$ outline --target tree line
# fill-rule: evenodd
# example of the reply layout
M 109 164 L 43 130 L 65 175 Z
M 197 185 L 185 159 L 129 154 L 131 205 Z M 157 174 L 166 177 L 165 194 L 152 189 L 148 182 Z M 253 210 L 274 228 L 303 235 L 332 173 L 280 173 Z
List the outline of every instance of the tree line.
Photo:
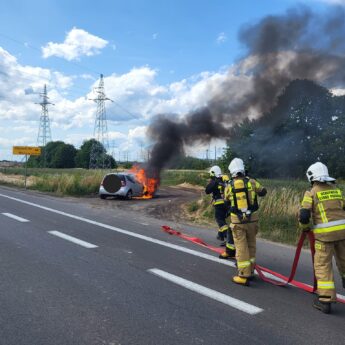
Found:
M 105 160 L 109 161 L 111 168 L 116 168 L 117 166 L 116 162 L 112 156 L 107 154 L 103 145 L 94 139 L 90 139 L 83 142 L 80 149 L 76 149 L 73 145 L 60 141 L 49 142 L 45 147 L 42 147 L 42 151 L 40 156 L 30 156 L 28 162 L 28 166 L 33 168 L 37 167 L 58 168 L 82 168 L 89 169 L 90 155 L 92 147 L 95 152 L 97 152 L 97 156 L 100 161 L 101 162 Z
M 245 162 L 248 168 L 255 176 L 273 178 L 304 178 L 307 167 L 319 160 L 327 165 L 331 175 L 337 178 L 345 178 L 345 96 L 335 96 L 328 89 L 308 80 L 295 80 L 288 85 L 278 99 L 273 109 L 257 119 L 251 121 L 247 120 L 233 127 L 230 133 L 225 154 L 221 159 L 225 162 L 229 162 L 235 156 L 241 157 Z

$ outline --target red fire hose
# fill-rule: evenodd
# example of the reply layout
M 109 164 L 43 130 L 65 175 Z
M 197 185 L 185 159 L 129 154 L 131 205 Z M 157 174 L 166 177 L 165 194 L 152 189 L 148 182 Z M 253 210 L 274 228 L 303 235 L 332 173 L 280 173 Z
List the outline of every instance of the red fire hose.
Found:
M 295 275 L 300 257 L 301 251 L 306 237 L 308 237 L 310 245 L 311 255 L 314 263 L 314 256 L 315 252 L 314 247 L 314 234 L 311 232 L 302 232 L 300 237 L 296 248 L 295 255 L 290 274 L 288 277 L 264 267 L 256 264 L 255 268 L 259 276 L 263 281 L 279 286 L 286 286 L 290 284 L 307 292 L 314 293 L 316 289 L 316 279 L 314 274 L 314 282 L 313 286 L 297 281 L 293 279 Z M 192 242 L 196 244 L 209 249 L 219 254 L 223 252 L 223 249 L 209 245 L 201 239 L 197 237 L 193 237 L 185 234 L 179 231 L 175 230 L 168 226 L 164 225 L 162 227 L 163 231 L 164 231 L 171 235 L 175 235 L 179 237 Z M 345 297 L 337 297 L 337 301 L 345 304 Z M 275 279 L 270 278 L 269 276 L 277 277 L 279 281 Z

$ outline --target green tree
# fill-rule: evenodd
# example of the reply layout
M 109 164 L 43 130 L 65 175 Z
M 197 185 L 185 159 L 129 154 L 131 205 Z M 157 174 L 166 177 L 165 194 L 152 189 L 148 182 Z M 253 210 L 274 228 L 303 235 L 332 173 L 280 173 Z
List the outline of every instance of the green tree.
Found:
M 31 156 L 28 161 L 28 166 L 31 167 L 41 167 L 52 168 L 52 159 L 58 147 L 66 144 L 62 141 L 53 141 L 48 143 L 47 142 L 46 146 L 41 148 L 42 149 L 41 154 L 40 156 Z
M 250 172 L 259 177 L 271 177 L 275 178 L 298 177 L 303 178 L 309 165 L 317 161 L 321 161 L 329 166 L 330 170 L 336 177 L 344 177 L 345 157 L 345 138 L 343 134 L 345 123 L 345 97 L 335 97 L 325 88 L 307 80 L 295 80 L 288 85 L 277 100 L 276 106 L 267 113 L 252 121 L 247 121 L 233 127 L 227 144 L 237 155 L 244 160 Z
M 50 166 L 53 168 L 74 168 L 75 166 L 75 158 L 77 150 L 76 149 L 73 145 L 67 144 L 62 144 L 57 147 L 53 154 L 53 155 L 51 159 Z
M 76 167 L 88 169 L 89 167 L 90 158 L 90 154 L 92 146 L 96 143 L 96 139 L 91 139 L 89 140 L 85 140 L 78 151 L 75 157 L 75 163 Z
M 89 167 L 90 159 L 90 155 L 92 147 L 94 147 L 94 149 L 97 154 L 100 163 L 101 162 L 106 161 L 110 162 L 110 167 L 112 168 L 116 168 L 117 166 L 116 162 L 112 156 L 107 154 L 105 149 L 102 144 L 94 139 L 89 139 L 91 140 L 85 140 L 78 151 L 77 152 L 75 158 L 75 163 L 76 167 L 78 167 L 88 169 Z
M 168 167 L 172 169 L 183 169 L 200 170 L 207 169 L 205 168 L 209 167 L 209 162 L 205 160 L 194 157 L 181 155 L 173 158 L 169 163 Z

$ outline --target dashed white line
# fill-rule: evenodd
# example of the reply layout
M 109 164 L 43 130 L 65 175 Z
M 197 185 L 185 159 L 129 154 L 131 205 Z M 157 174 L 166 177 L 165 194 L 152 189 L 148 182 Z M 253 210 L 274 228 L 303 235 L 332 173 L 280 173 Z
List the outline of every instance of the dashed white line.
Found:
M 143 235 L 119 228 L 106 224 L 102 223 L 61 211 L 50 208 L 45 206 L 30 202 L 20 199 L 8 196 L 0 193 L 0 197 L 3 197 L 12 200 L 50 212 L 57 214 L 77 220 L 100 227 L 110 230 L 129 236 L 153 243 L 176 250 L 182 252 L 202 258 L 211 261 L 215 262 L 232 267 L 235 267 L 235 263 L 230 261 L 224 260 L 214 256 L 184 247 L 167 242 Z
M 10 213 L 2 213 L 2 215 L 6 216 L 12 219 L 16 220 L 20 222 L 28 222 L 30 221 L 26 219 L 15 215 Z
M 74 243 L 89 249 L 93 248 L 97 248 L 98 246 L 87 242 L 71 236 L 60 232 L 58 231 L 48 231 L 48 233 L 49 233 L 56 236 Z
M 0 196 L 24 204 L 48 211 L 57 214 L 77 220 L 100 227 L 114 231 L 119 233 L 153 243 L 176 250 L 182 252 L 202 258 L 211 261 L 215 262 L 232 267 L 236 267 L 235 263 L 231 261 L 223 260 L 211 255 L 187 248 L 160 240 L 136 233 L 135 233 L 122 229 L 109 225 L 94 221 L 90 219 L 85 218 L 54 209 L 41 205 L 6 195 L 0 193 Z M 337 294 L 337 297 L 345 299 L 343 295 Z M 269 276 L 269 274 L 264 272 L 265 276 Z M 275 279 L 279 280 L 279 278 L 273 277 Z
M 174 283 L 187 289 L 200 294 L 222 303 L 239 310 L 248 314 L 253 315 L 257 314 L 263 311 L 263 309 L 224 294 L 201 285 L 190 281 L 175 275 L 169 273 L 156 268 L 148 269 L 148 272 Z

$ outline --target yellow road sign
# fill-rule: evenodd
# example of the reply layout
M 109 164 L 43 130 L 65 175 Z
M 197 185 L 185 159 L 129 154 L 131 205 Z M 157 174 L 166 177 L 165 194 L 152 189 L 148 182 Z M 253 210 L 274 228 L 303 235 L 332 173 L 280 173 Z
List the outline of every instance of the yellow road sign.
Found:
M 13 154 L 16 155 L 41 155 L 41 148 L 39 147 L 21 146 L 13 146 Z

